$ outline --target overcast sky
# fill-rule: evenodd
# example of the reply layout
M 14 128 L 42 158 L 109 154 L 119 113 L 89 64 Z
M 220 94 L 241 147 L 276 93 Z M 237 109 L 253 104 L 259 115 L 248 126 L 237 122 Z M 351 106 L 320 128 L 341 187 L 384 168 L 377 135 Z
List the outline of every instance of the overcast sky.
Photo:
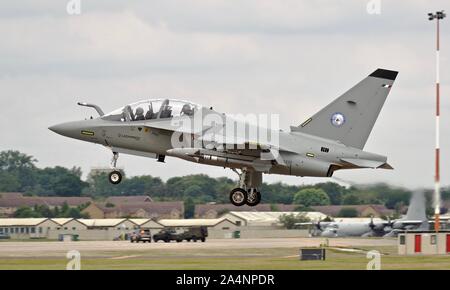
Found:
M 67 0 L 28 1 L 8 0 L 0 4 L 0 127 L 1 131 L 0 150 L 13 149 L 35 156 L 40 167 L 60 165 L 68 167 L 81 166 L 85 173 L 93 167 L 109 166 L 110 152 L 103 147 L 59 136 L 47 129 L 50 125 L 84 118 L 96 113 L 90 109 L 77 106 L 76 101 L 88 101 L 100 105 L 104 111 L 110 111 L 129 103 L 148 98 L 171 97 L 190 100 L 226 113 L 279 113 L 282 129 L 300 123 L 379 67 L 400 71 L 399 75 L 364 150 L 385 155 L 395 170 L 356 170 L 335 172 L 336 177 L 359 183 L 384 181 L 396 185 L 411 187 L 433 187 L 434 139 L 435 25 L 427 20 L 426 13 L 442 9 L 450 11 L 450 2 L 446 0 L 381 0 L 381 14 L 368 14 L 365 0 L 293 1 L 241 0 L 205 1 L 173 0 L 149 1 L 81 0 L 81 15 L 69 15 L 66 10 Z M 162 164 L 152 159 L 121 155 L 118 164 L 130 175 L 148 174 L 166 179 L 175 176 L 197 173 L 236 178 L 232 171 L 169 158 Z M 450 72 L 448 68 L 450 53 L 450 19 L 445 19 L 441 26 L 441 67 L 442 105 L 441 112 L 442 184 L 450 185 Z M 296 185 L 325 180 L 321 179 L 265 175 L 267 182 L 281 181 Z

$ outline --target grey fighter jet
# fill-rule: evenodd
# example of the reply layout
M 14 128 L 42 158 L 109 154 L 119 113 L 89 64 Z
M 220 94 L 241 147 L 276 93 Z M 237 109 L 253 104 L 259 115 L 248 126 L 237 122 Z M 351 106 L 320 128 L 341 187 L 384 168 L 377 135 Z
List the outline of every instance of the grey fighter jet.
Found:
M 385 156 L 363 151 L 364 146 L 393 84 L 398 72 L 382 69 L 377 69 L 341 96 L 299 125 L 291 127 L 289 132 L 243 120 L 237 117 L 220 113 L 212 109 L 189 102 L 170 99 L 147 100 L 128 105 L 106 114 L 96 105 L 85 103 L 77 104 L 94 108 L 100 116 L 96 118 L 59 124 L 48 128 L 61 135 L 105 146 L 113 153 L 112 171 L 109 175 L 110 183 L 117 184 L 122 180 L 122 174 L 116 168 L 117 159 L 120 153 L 150 157 L 164 163 L 166 156 L 181 158 L 192 162 L 230 168 L 239 175 L 238 185 L 230 193 L 230 202 L 236 206 L 248 205 L 253 207 L 261 201 L 260 191 L 263 173 L 299 176 L 331 177 L 335 171 L 344 169 L 367 168 L 377 168 L 392 169 Z

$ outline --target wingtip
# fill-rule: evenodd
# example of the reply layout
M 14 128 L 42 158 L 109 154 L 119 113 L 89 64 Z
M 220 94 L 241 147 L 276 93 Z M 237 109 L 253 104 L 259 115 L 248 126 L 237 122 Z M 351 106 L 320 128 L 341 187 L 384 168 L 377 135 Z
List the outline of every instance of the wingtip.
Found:
M 378 68 L 377 70 L 376 70 L 368 76 L 379 78 L 387 79 L 391 80 L 395 80 L 398 74 L 398 71 L 395 71 Z

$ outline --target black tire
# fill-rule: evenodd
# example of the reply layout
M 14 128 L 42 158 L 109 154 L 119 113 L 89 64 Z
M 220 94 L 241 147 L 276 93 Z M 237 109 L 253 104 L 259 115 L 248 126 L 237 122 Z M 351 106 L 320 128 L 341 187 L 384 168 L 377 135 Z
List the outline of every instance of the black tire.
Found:
M 230 193 L 230 201 L 233 205 L 238 206 L 242 206 L 246 204 L 247 200 L 247 193 L 244 189 L 238 188 L 234 188 Z
M 204 238 L 201 238 L 201 241 L 204 242 L 206 241 L 206 238 L 202 237 Z
M 132 239 L 129 240 L 131 241 L 129 242 L 134 243 L 134 240 Z
M 256 196 L 254 200 L 249 200 L 248 195 L 247 196 L 246 204 L 251 207 L 255 206 L 259 204 L 261 200 L 261 194 L 260 192 L 256 192 Z
M 166 243 L 169 243 L 171 241 L 167 239 L 163 241 Z
M 115 185 L 120 183 L 122 179 L 122 175 L 120 171 L 115 171 L 117 170 L 110 172 L 108 177 L 110 182 L 111 183 Z
M 177 244 L 178 243 L 182 242 L 182 240 L 176 240 Z
M 189 241 L 190 243 L 191 239 L 187 239 L 186 239 L 188 243 Z

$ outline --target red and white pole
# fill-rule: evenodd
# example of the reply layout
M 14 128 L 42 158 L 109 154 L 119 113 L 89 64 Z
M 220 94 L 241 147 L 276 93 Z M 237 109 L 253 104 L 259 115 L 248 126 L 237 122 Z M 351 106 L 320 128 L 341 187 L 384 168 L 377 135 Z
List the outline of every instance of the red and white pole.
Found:
M 440 196 L 440 142 L 439 138 L 440 128 L 440 88 L 440 62 L 439 58 L 440 42 L 440 32 L 439 30 L 440 20 L 446 17 L 445 11 L 438 11 L 435 13 L 428 13 L 428 19 L 431 21 L 436 19 L 436 71 L 436 136 L 435 159 L 435 188 L 434 195 L 435 219 L 434 228 L 437 233 L 440 228 L 440 205 L 441 201 Z
M 431 21 L 436 19 L 436 71 L 436 136 L 435 159 L 435 180 L 434 203 L 434 207 L 435 219 L 434 228 L 437 233 L 440 228 L 440 205 L 441 201 L 440 196 L 440 141 L 439 137 L 440 129 L 440 89 L 440 62 L 439 58 L 440 42 L 440 32 L 439 30 L 440 20 L 446 17 L 445 11 L 438 11 L 435 13 L 428 13 L 428 19 Z
M 440 228 L 440 140 L 439 136 L 440 132 L 440 95 L 439 60 L 439 48 L 440 44 L 439 33 L 439 18 L 436 19 L 437 27 L 436 54 L 436 136 L 435 159 L 435 181 L 434 204 L 435 209 L 434 211 L 435 215 L 435 219 L 434 228 L 437 233 Z

